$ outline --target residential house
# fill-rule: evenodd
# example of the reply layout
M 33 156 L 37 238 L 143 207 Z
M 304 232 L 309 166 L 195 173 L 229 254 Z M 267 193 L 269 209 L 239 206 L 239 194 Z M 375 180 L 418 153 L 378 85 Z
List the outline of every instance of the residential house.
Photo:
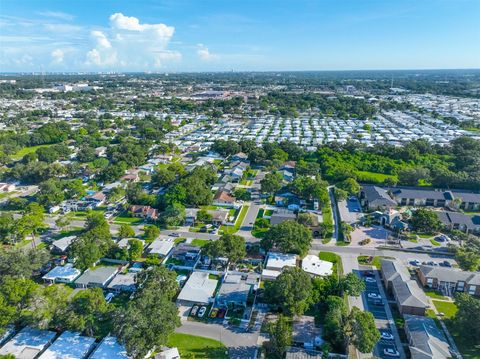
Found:
M 411 357 L 413 359 L 445 359 L 454 357 L 450 349 L 450 346 L 444 334 L 437 326 L 435 322 L 432 318 L 412 315 L 404 315 L 405 327 L 405 331 L 409 345 Z
M 321 260 L 317 255 L 307 255 L 302 260 L 301 265 L 301 269 L 313 276 L 327 276 L 332 275 L 333 271 L 333 263 L 328 261 Z
M 159 256 L 159 257 L 164 258 L 168 255 L 173 248 L 174 246 L 174 242 L 170 240 L 170 241 L 160 239 L 156 239 L 147 247 L 147 251 L 149 254 L 153 254 Z
M 295 316 L 293 320 L 292 326 L 293 330 L 292 335 L 292 341 L 294 345 L 303 347 L 311 350 L 318 346 L 322 344 L 321 334 L 321 330 L 315 323 L 315 318 L 312 316 L 301 315 L 303 316 Z
M 282 210 L 276 212 L 271 215 L 270 222 L 271 225 L 277 225 L 286 221 L 295 221 L 296 219 L 296 214 L 291 211 Z
M 77 237 L 75 236 L 69 236 L 56 240 L 52 243 L 51 251 L 55 254 L 59 254 L 60 255 L 65 254 L 67 253 L 70 246 Z
M 418 272 L 418 277 L 421 283 L 424 287 L 436 289 L 447 295 L 451 296 L 456 292 L 465 292 L 476 296 L 480 296 L 480 273 L 464 271 L 454 268 L 442 267 L 436 266 L 420 265 Z
M 392 196 L 399 205 L 406 206 L 423 206 L 442 207 L 449 206 L 452 201 L 453 201 L 454 197 L 451 191 L 446 191 L 426 189 L 394 188 L 390 192 Z
M 227 223 L 228 221 L 229 215 L 229 211 L 227 210 L 222 209 L 218 210 L 212 210 L 206 211 L 212 215 L 212 224 L 215 226 L 219 226 Z
M 116 337 L 106 336 L 100 343 L 96 348 L 89 358 L 90 359 L 132 359 L 127 354 L 125 347 L 119 343 Z
M 34 328 L 25 327 L 2 347 L 0 349 L 0 356 L 12 355 L 14 358 L 29 359 L 34 359 L 47 347 L 52 343 L 57 334 L 52 331 L 42 330 Z
M 463 192 L 457 191 L 452 191 L 454 198 L 458 198 L 462 201 L 458 207 L 463 210 L 468 211 L 479 211 L 480 209 L 480 193 Z
M 403 314 L 425 315 L 426 310 L 428 306 L 428 301 L 425 294 L 416 281 L 412 279 L 408 270 L 400 261 L 381 259 L 381 275 L 387 292 L 392 294 L 396 302 L 399 312 Z
M 140 178 L 137 172 L 133 172 L 135 173 L 128 173 L 120 178 L 122 179 L 120 180 L 127 182 L 134 182 L 132 183 L 139 182 L 140 180 Z
M 106 195 L 102 192 L 97 192 L 85 198 L 86 203 L 87 202 L 92 203 L 94 207 L 100 206 L 104 203 L 106 199 Z
M 48 283 L 70 283 L 72 282 L 81 275 L 81 271 L 73 267 L 73 264 L 69 263 L 63 266 L 57 266 L 51 270 L 41 278 Z
M 217 206 L 226 206 L 233 207 L 235 203 L 235 198 L 231 196 L 228 192 L 222 190 L 218 190 L 215 195 L 213 200 L 213 204 Z
M 145 220 L 149 220 L 156 221 L 158 218 L 158 210 L 150 206 L 140 205 L 133 205 L 129 207 L 129 211 L 131 212 L 132 216 L 145 219 Z
M 114 266 L 102 266 L 92 269 L 87 269 L 75 282 L 75 286 L 81 288 L 91 288 L 96 287 L 105 288 L 117 273 L 119 270 L 119 268 Z
M 383 226 L 391 229 L 397 231 L 402 231 L 408 229 L 408 224 L 402 220 L 402 216 L 400 212 L 397 211 L 392 208 L 389 208 L 383 212 L 377 211 L 373 213 L 374 220 Z
M 246 279 L 242 279 L 242 275 L 234 274 L 229 274 L 227 273 L 221 286 L 218 294 L 216 298 L 216 304 L 221 307 L 227 307 L 230 305 L 247 307 L 247 302 L 248 296 L 253 286 L 247 283 Z
M 215 290 L 217 286 L 218 280 L 214 279 L 211 279 L 209 273 L 203 272 L 192 272 L 177 298 L 177 303 L 181 305 L 208 304 L 211 302 L 214 295 Z
M 439 219 L 447 228 L 460 230 L 467 233 L 480 233 L 480 215 L 469 215 L 457 212 L 449 211 L 440 211 L 436 212 Z
M 200 209 L 192 208 L 186 208 L 185 211 L 185 220 L 184 225 L 187 226 L 194 226 L 197 218 L 197 214 L 199 210 Z
M 108 290 L 116 293 L 125 292 L 134 292 L 136 289 L 136 285 L 135 280 L 137 273 L 135 272 L 129 272 L 125 273 L 120 273 L 115 276 L 110 282 L 107 287 Z
M 95 345 L 95 338 L 83 336 L 79 333 L 76 332 L 64 331 L 37 359 L 85 359 L 88 355 Z
M 361 205 L 371 210 L 382 210 L 389 209 L 393 207 L 397 206 L 397 203 L 391 198 L 386 189 L 376 186 L 363 186 L 360 192 L 359 197 Z
M 296 267 L 297 255 L 293 254 L 288 254 L 273 252 L 269 252 L 266 261 L 264 269 L 262 271 L 262 280 L 274 280 L 280 275 L 284 268 L 289 267 Z
M 171 251 L 170 258 L 172 258 L 183 262 L 183 267 L 188 267 L 193 268 L 197 263 L 200 259 L 200 255 L 201 249 L 200 247 L 185 243 L 180 243 Z

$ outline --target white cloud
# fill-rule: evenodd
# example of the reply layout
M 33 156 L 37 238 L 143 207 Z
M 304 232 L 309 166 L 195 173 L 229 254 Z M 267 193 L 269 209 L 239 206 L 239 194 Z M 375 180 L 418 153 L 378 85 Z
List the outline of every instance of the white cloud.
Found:
M 121 68 L 132 70 L 147 70 L 163 66 L 165 62 L 172 61 L 177 61 L 182 58 L 179 52 L 168 49 L 168 46 L 175 31 L 174 27 L 166 25 L 162 23 L 154 24 L 142 24 L 138 18 L 126 16 L 121 13 L 116 13 L 110 16 L 110 27 L 104 31 L 97 30 L 91 31 L 91 37 L 95 45 L 87 52 L 86 66 Z
M 64 51 L 63 51 L 60 49 L 56 49 L 51 52 L 52 62 L 52 63 L 57 64 L 62 64 L 64 60 Z
M 209 49 L 204 45 L 202 44 L 198 44 L 197 47 L 197 54 L 201 60 L 207 61 L 212 60 L 218 58 L 218 56 L 214 54 L 210 53 Z
M 58 19 L 70 21 L 74 19 L 75 17 L 72 15 L 67 13 L 56 11 L 44 11 L 40 12 L 37 12 L 37 14 L 45 17 L 55 18 Z

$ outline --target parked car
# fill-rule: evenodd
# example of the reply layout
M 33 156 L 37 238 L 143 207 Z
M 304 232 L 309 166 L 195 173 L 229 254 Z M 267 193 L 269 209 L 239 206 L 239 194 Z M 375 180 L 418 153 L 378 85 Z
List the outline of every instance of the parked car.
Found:
M 386 340 L 394 340 L 394 336 L 390 333 L 384 331 L 380 331 L 381 337 L 381 339 Z
M 195 316 L 197 314 L 199 307 L 196 305 L 194 305 L 191 310 L 190 314 L 191 316 Z
M 391 357 L 399 357 L 400 355 L 400 353 L 394 348 L 385 348 L 383 352 L 384 354 L 385 355 Z
M 418 266 L 422 263 L 418 260 L 411 260 L 409 263 L 414 266 Z
M 213 318 L 217 317 L 217 315 L 219 311 L 219 309 L 218 308 L 214 308 L 211 312 L 210 317 Z
M 433 261 L 429 261 L 428 263 L 427 261 L 427 265 L 434 266 L 438 266 L 438 263 L 437 263 Z
M 224 309 L 219 309 L 217 316 L 219 318 L 224 318 L 225 314 L 226 314 L 226 310 Z
M 114 298 L 115 294 L 113 293 L 108 293 L 105 297 L 105 301 L 108 303 L 110 303 L 113 298 Z
M 177 233 L 173 232 L 169 234 L 169 236 L 173 237 L 177 237 L 181 236 Z
M 199 311 L 198 313 L 198 317 L 203 317 L 205 314 L 207 308 L 204 306 L 202 306 Z
M 365 280 L 366 282 L 371 283 L 376 283 L 376 279 L 372 277 L 366 277 Z
M 374 277 L 375 275 L 373 271 L 369 270 L 361 272 L 363 273 L 363 276 L 368 277 Z
M 383 298 L 379 295 L 381 294 L 373 293 L 368 293 L 367 296 L 368 298 L 375 299 L 381 299 Z
M 449 261 L 445 260 L 439 264 L 441 265 L 439 266 L 448 267 L 452 267 L 451 263 Z

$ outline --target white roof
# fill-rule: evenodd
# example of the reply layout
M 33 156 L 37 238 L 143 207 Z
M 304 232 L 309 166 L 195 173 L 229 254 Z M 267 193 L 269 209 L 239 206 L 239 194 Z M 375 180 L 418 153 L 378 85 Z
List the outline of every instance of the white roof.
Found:
M 55 338 L 56 334 L 55 332 L 25 327 L 14 337 L 3 346 L 0 350 L 0 355 L 13 354 L 16 358 L 23 359 L 33 359 Z
M 80 333 L 65 331 L 60 336 L 38 359 L 82 359 L 86 358 L 88 354 L 93 347 L 95 342 L 95 338 L 81 336 Z
M 77 236 L 68 236 L 57 240 L 52 243 L 52 245 L 64 252 L 71 244 L 72 242 L 76 237 Z
M 105 337 L 96 349 L 88 359 L 124 359 L 131 358 L 127 354 L 126 350 L 123 345 L 122 345 L 117 341 L 116 337 Z
M 324 276 L 331 275 L 333 271 L 333 263 L 319 259 L 319 257 L 314 255 L 307 255 L 302 261 L 302 269 L 306 272 L 315 275 L 320 276 Z
M 43 280 L 48 280 L 53 281 L 57 280 L 72 281 L 76 279 L 81 273 L 81 271 L 75 268 L 74 268 L 72 264 L 69 263 L 63 266 L 57 266 L 51 270 L 41 278 L 45 279 Z
M 164 256 L 166 256 L 171 250 L 174 246 L 174 243 L 171 241 L 167 241 L 159 239 L 155 239 L 149 246 L 148 249 L 149 253 L 158 254 Z
M 279 271 L 275 270 L 263 269 L 262 272 L 262 278 L 270 278 L 275 279 L 282 273 Z
M 185 284 L 177 299 L 187 301 L 199 303 L 208 303 L 210 298 L 212 297 L 215 291 L 218 281 L 219 280 L 210 279 L 208 273 L 202 272 L 193 272 Z
M 266 268 L 273 269 L 281 270 L 285 267 L 295 267 L 296 265 L 296 257 L 298 257 L 294 254 L 288 254 L 271 252 L 268 254 L 268 258 Z

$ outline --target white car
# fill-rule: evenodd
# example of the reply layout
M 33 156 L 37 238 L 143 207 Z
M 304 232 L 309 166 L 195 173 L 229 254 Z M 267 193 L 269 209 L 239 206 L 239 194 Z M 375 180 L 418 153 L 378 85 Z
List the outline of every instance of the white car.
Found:
M 384 354 L 385 355 L 391 357 L 399 357 L 400 355 L 400 353 L 394 348 L 385 348 L 383 352 Z
M 202 306 L 199 311 L 198 313 L 198 317 L 203 317 L 205 314 L 207 308 L 204 306 Z
M 368 293 L 367 296 L 368 298 L 375 299 L 380 299 L 382 298 L 379 294 L 375 293 Z
M 390 333 L 382 331 L 380 332 L 381 336 L 381 339 L 386 340 L 394 340 L 394 336 Z
M 376 283 L 376 279 L 372 277 L 366 277 L 365 280 L 366 282 L 371 283 Z

